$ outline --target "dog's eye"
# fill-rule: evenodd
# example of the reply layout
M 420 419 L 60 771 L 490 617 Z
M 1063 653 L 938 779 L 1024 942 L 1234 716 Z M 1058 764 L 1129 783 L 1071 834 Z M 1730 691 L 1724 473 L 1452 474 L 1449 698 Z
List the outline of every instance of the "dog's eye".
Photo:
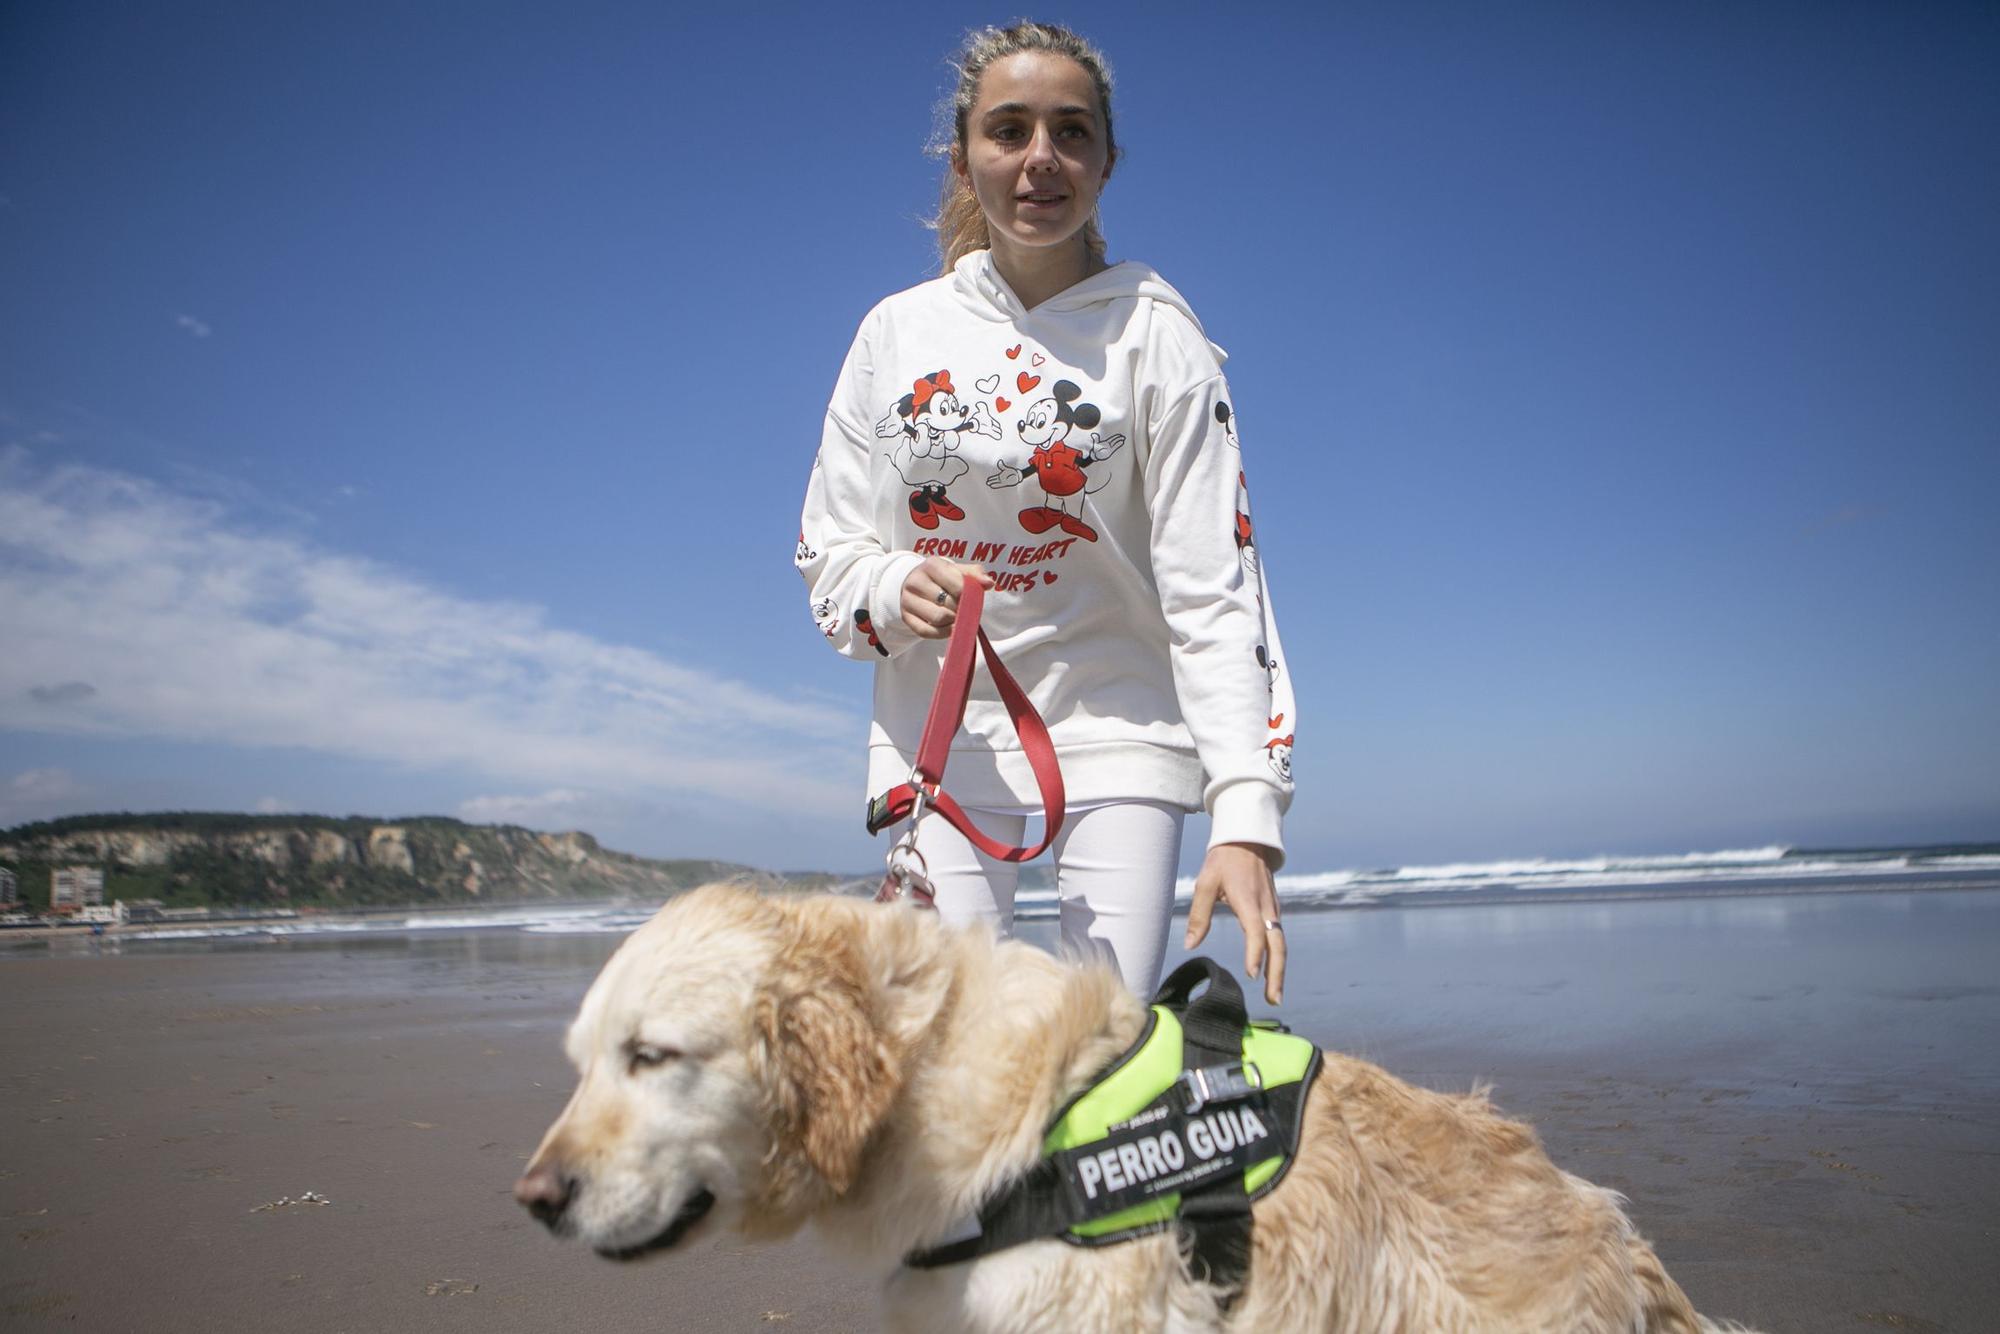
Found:
M 626 1049 L 629 1069 L 634 1070 L 657 1067 L 679 1059 L 683 1053 L 675 1048 L 633 1041 L 627 1044 Z

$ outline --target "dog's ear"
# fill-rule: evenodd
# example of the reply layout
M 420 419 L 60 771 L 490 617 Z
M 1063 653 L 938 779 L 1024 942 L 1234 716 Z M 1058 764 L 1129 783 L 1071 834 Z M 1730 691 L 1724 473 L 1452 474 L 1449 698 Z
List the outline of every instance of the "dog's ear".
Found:
M 787 913 L 773 969 L 755 1004 L 756 1053 L 774 1141 L 769 1186 L 773 1204 L 783 1212 L 807 1205 L 805 1194 L 815 1177 L 837 1194 L 846 1192 L 857 1174 L 863 1149 L 897 1094 L 900 1078 L 899 1060 L 877 1018 L 855 940 L 832 923 L 810 915 Z

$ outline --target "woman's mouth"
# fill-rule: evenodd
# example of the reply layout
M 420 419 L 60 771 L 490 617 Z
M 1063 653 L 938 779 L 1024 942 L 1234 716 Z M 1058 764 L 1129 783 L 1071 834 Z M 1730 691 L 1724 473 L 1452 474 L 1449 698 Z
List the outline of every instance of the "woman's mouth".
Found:
M 1061 204 L 1068 196 L 1053 192 L 1028 192 L 1016 196 L 1018 201 L 1026 204 L 1046 206 Z

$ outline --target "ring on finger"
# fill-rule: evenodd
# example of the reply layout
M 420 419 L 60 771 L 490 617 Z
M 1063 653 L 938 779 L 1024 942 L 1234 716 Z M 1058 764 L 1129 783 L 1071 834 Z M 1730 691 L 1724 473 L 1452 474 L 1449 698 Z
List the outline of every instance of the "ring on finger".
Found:
M 949 602 L 950 594 L 942 588 L 937 591 L 935 598 L 936 603 L 940 606 L 946 606 Z
M 1280 921 L 1272 919 L 1266 919 L 1263 924 L 1266 930 L 1270 932 L 1277 932 L 1282 933 L 1283 927 Z

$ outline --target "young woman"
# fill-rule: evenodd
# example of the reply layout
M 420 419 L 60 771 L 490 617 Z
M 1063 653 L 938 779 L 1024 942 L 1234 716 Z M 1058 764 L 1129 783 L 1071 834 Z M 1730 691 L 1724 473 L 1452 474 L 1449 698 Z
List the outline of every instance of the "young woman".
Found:
M 1245 970 L 1278 1002 L 1286 958 L 1271 874 L 1280 865 L 1295 709 L 1254 539 L 1223 359 L 1179 294 L 1142 263 L 1107 264 L 1096 204 L 1117 160 L 1106 62 L 1088 43 L 1058 27 L 1026 23 L 974 33 L 961 55 L 939 229 L 942 276 L 882 301 L 865 319 L 839 375 L 809 485 L 797 555 L 818 627 L 842 654 L 877 664 L 868 784 L 874 795 L 908 778 L 959 595 L 969 578 L 987 589 L 982 625 L 1050 728 L 1069 794 L 1070 816 L 1054 846 L 1065 948 L 1110 958 L 1136 993 L 1150 994 L 1163 964 L 1185 812 L 1206 809 L 1213 828 L 1189 915 L 1187 945 L 1201 941 L 1218 897 L 1230 905 L 1246 933 Z M 1020 844 L 1038 789 L 999 699 L 982 671 L 950 758 L 946 786 L 990 836 Z M 987 858 L 938 816 L 917 829 L 943 918 L 1011 928 L 1017 867 Z

